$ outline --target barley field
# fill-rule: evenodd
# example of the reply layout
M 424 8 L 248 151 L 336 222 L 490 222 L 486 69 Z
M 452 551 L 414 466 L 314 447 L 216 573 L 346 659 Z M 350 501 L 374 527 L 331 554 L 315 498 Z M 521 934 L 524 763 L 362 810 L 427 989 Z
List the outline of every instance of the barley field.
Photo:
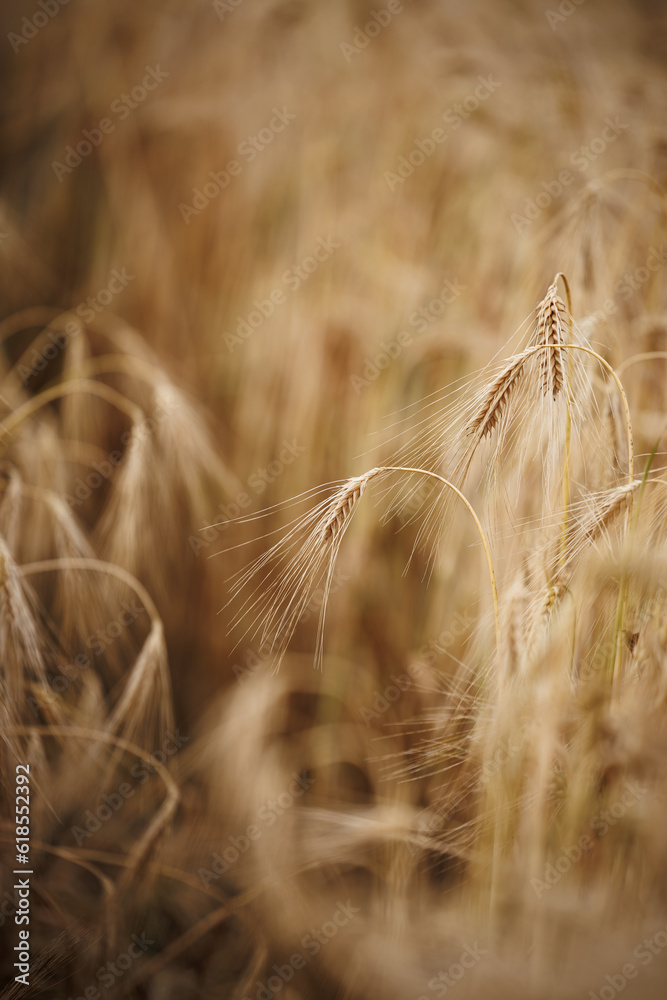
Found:
M 0 993 L 3 1000 L 437 1000 L 664 1000 L 667 983 L 667 8 L 657 0 L 377 0 L 166 0 L 162 3 L 24 0 L 0 12 L 4 114 L 0 120 Z

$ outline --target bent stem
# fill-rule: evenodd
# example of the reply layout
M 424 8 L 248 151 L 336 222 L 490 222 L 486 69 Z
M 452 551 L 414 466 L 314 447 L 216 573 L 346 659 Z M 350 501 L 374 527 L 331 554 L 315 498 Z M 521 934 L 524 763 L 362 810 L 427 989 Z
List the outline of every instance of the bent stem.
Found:
M 144 606 L 150 619 L 151 627 L 149 634 L 144 641 L 144 649 L 154 635 L 164 640 L 164 629 L 163 622 L 155 603 L 146 588 L 136 577 L 123 567 L 99 559 L 75 556 L 44 560 L 21 565 L 18 572 L 23 576 L 67 570 L 89 571 L 116 578 L 135 593 Z M 138 667 L 141 663 L 140 657 L 130 672 L 123 693 L 119 698 L 107 722 L 108 730 L 112 734 L 120 727 L 132 708 L 136 695 L 137 685 L 142 681 L 142 674 Z M 172 729 L 174 722 L 172 713 L 171 690 L 171 679 L 167 668 L 160 667 L 160 679 L 165 692 L 164 721 L 166 729 Z
M 623 385 L 615 369 L 599 354 L 591 348 L 585 345 L 573 344 L 561 345 L 560 350 L 580 351 L 589 355 L 598 361 L 615 382 L 620 395 L 624 411 L 626 426 L 626 432 L 628 448 L 628 483 L 634 482 L 634 448 L 632 427 L 629 406 Z M 536 345 L 525 349 L 523 356 L 527 357 L 531 354 L 546 350 L 553 350 L 553 345 Z
M 57 384 L 48 389 L 44 390 L 23 404 L 7 416 L 0 424 L 0 448 L 4 437 L 9 438 L 15 430 L 24 421 L 49 403 L 64 396 L 80 392 L 98 396 L 127 415 L 135 423 L 140 423 L 144 416 L 143 410 L 120 393 L 111 387 L 103 383 L 87 379 L 82 379 Z
M 496 580 L 490 548 L 487 537 L 476 512 L 466 497 L 453 483 L 436 473 L 421 468 L 401 467 L 388 467 L 384 466 L 378 471 L 385 472 L 398 472 L 411 473 L 428 476 L 438 481 L 453 492 L 463 502 L 473 519 L 480 537 L 486 558 L 492 594 L 495 624 L 496 646 L 496 652 L 499 656 L 500 644 L 500 628 L 498 598 Z

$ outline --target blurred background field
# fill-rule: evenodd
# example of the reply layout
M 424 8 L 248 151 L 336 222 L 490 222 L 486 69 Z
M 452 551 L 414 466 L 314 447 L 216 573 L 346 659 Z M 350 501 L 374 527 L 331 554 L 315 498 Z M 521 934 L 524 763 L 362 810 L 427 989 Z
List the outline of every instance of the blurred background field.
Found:
M 477 681 L 491 653 L 493 626 L 484 563 L 466 513 L 458 511 L 432 574 L 409 513 L 382 520 L 372 498 L 363 501 L 341 549 L 328 610 L 323 670 L 312 667 L 322 593 L 316 593 L 278 674 L 247 617 L 231 627 L 232 581 L 291 518 L 289 499 L 375 466 L 421 418 L 423 403 L 500 356 L 561 270 L 570 280 L 574 318 L 595 349 L 614 367 L 646 351 L 659 356 L 624 368 L 640 476 L 655 445 L 653 475 L 664 476 L 667 325 L 665 318 L 666 12 L 662 3 L 413 0 L 391 5 L 334 0 L 130 3 L 54 2 L 2 8 L 0 243 L 2 462 L 0 511 L 2 703 L 2 976 L 13 978 L 13 783 L 16 758 L 30 761 L 32 775 L 31 987 L 8 986 L 7 996 L 76 997 L 92 986 L 103 997 L 415 998 L 422 996 L 573 998 L 600 991 L 640 944 L 665 928 L 665 654 L 663 535 L 635 555 L 657 554 L 641 586 L 657 620 L 645 671 L 614 708 L 598 689 L 572 693 L 554 667 L 568 661 L 569 617 L 537 665 L 521 672 L 509 706 L 491 701 Z M 633 781 L 647 789 L 595 852 L 541 895 L 529 882 Z M 663 997 L 667 955 L 658 946 L 626 997 Z M 482 955 L 461 978 L 439 979 L 477 944 Z M 606 582 L 585 626 L 593 634 L 607 612 Z M 151 941 L 137 958 L 128 952 L 133 934 Z M 620 444 L 612 479 L 628 462 Z

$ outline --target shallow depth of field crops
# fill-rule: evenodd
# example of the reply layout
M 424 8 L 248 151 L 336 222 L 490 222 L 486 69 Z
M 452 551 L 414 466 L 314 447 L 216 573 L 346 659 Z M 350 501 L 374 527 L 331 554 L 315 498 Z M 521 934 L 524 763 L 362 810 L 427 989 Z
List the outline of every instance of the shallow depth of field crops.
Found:
M 667 17 L 662 2 L 368 0 L 167 0 L 163 3 L 48 1 L 4 6 L 1 17 L 3 119 L 0 123 L 0 975 L 3 998 L 203 1000 L 501 1000 L 661 1000 L 667 982 Z M 16 821 L 20 790 L 31 811 Z

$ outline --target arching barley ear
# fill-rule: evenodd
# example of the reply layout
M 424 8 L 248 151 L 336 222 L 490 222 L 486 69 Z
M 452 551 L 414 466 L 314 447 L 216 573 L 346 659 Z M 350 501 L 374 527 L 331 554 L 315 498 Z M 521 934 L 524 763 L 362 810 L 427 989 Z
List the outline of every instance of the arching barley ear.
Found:
M 641 485 L 641 479 L 621 485 L 594 496 L 592 505 L 580 519 L 577 529 L 573 532 L 570 556 L 575 555 L 581 551 L 585 545 L 594 543 L 606 529 L 610 528 L 619 515 L 627 511 L 634 495 Z
M 517 387 L 520 377 L 523 374 L 526 358 L 523 354 L 512 358 L 498 376 L 486 387 L 477 410 L 467 425 L 466 430 L 474 437 L 474 441 L 478 443 L 500 425 L 506 413 L 513 394 Z
M 375 467 L 362 475 L 346 481 L 328 497 L 296 521 L 286 535 L 267 552 L 255 560 L 233 583 L 232 601 L 266 569 L 275 574 L 274 582 L 266 589 L 258 582 L 231 620 L 230 627 L 240 624 L 249 612 L 255 609 L 255 616 L 248 630 L 252 637 L 259 637 L 260 643 L 268 648 L 274 660 L 275 669 L 279 667 L 297 625 L 311 609 L 314 593 L 319 583 L 323 579 L 323 596 L 320 607 L 316 649 L 316 663 L 321 663 L 323 652 L 323 630 L 328 600 L 332 587 L 335 564 L 341 542 L 357 506 L 369 482 L 385 470 Z
M 477 449 L 483 440 L 495 431 L 501 437 L 508 419 L 510 404 L 523 384 L 529 352 L 523 352 L 512 358 L 492 381 L 483 386 L 473 403 L 474 409 L 464 428 L 464 437 L 468 439 L 461 457 L 455 471 L 455 481 L 464 482 Z
M 333 497 L 330 509 L 321 530 L 322 543 L 326 544 L 337 542 L 344 532 L 358 502 L 365 491 L 369 481 L 379 473 L 380 469 L 373 469 L 363 475 L 350 479 Z

